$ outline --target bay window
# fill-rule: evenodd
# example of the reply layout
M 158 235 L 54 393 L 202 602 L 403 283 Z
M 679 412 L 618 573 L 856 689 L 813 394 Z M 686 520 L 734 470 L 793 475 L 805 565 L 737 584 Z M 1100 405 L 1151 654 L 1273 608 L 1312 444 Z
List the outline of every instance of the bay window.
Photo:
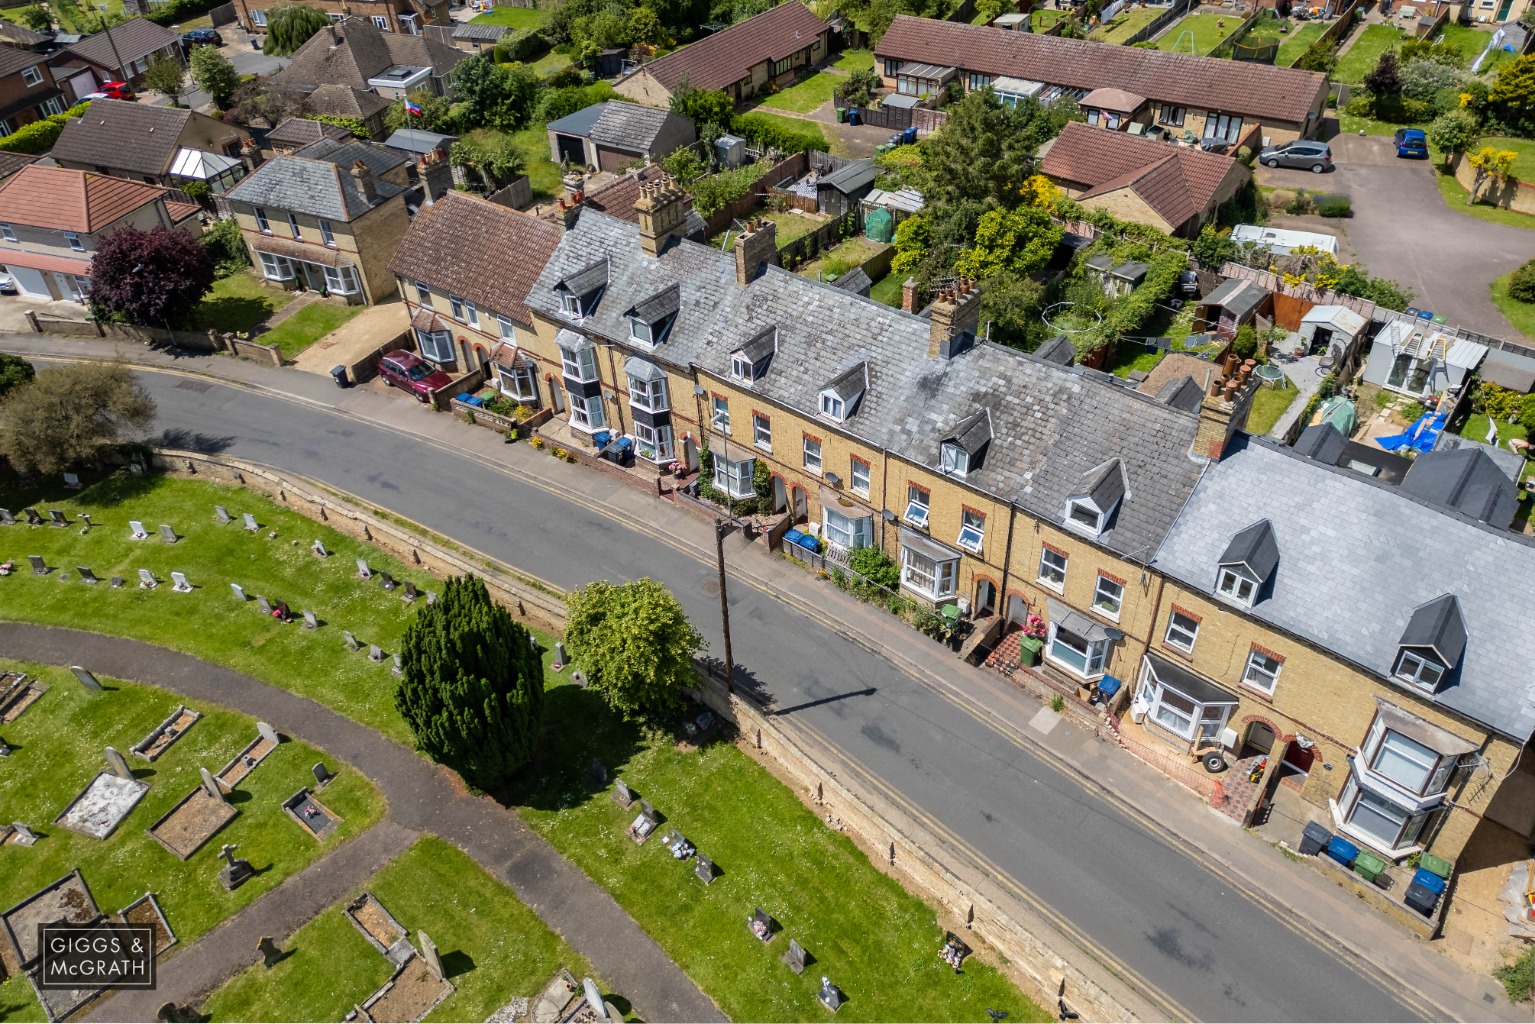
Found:
M 580 348 L 568 348 L 560 346 L 564 376 L 571 380 L 584 383 L 599 380 L 594 348 L 588 346 Z
M 536 372 L 533 366 L 524 364 L 511 369 L 501 365 L 497 367 L 502 392 L 520 402 L 538 402 L 538 392 Z
M 634 434 L 637 446 L 637 452 L 640 457 L 653 462 L 666 462 L 672 460 L 672 428 L 668 425 L 652 426 L 636 420 L 634 424 Z
M 454 361 L 455 357 L 450 331 L 426 331 L 418 329 L 416 333 L 422 357 L 435 363 L 448 363 Z
M 902 554 L 902 585 L 936 601 L 954 596 L 957 590 L 958 559 L 936 559 L 903 545 Z
M 574 427 L 589 431 L 595 431 L 605 426 L 605 410 L 601 395 L 585 396 L 573 393 L 568 396 L 571 414 L 571 423 Z
M 1337 804 L 1345 830 L 1359 838 L 1373 840 L 1372 844 L 1389 853 L 1415 845 L 1434 811 L 1414 810 L 1400 806 L 1391 800 L 1359 784 L 1352 775 L 1347 781 Z
M 1218 686 L 1164 659 L 1148 654 L 1143 660 L 1134 707 L 1143 708 L 1152 723 L 1194 746 L 1216 744 L 1238 702 L 1235 697 Z
M 1091 639 L 1055 623 L 1051 623 L 1046 655 L 1049 660 L 1072 673 L 1085 679 L 1096 679 L 1103 675 L 1109 641 L 1107 637 Z
M 269 280 L 284 281 L 293 279 L 294 273 L 291 262 L 283 257 L 259 251 L 264 276 Z
M 1386 727 L 1378 718 L 1372 729 L 1362 753 L 1367 770 L 1415 795 L 1433 795 L 1444 790 L 1453 759 L 1442 759 L 1436 751 Z
M 714 466 L 714 486 L 734 498 L 744 498 L 753 496 L 755 492 L 753 485 L 754 459 L 731 461 L 716 455 L 713 460 Z
M 655 413 L 663 412 L 669 410 L 669 401 L 665 377 L 647 380 L 630 377 L 629 382 L 630 403 L 634 407 Z
M 829 543 L 847 550 L 872 546 L 872 516 L 850 517 L 828 507 L 824 512 L 824 537 Z
M 349 265 L 338 267 L 325 267 L 324 271 L 327 289 L 333 294 L 344 295 L 357 294 L 360 290 L 355 268 Z

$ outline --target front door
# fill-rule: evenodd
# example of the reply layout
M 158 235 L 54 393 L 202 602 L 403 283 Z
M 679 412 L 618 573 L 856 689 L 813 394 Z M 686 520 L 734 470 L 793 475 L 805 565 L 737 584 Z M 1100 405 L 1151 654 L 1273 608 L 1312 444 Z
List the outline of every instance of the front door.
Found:
M 990 616 L 996 612 L 996 587 L 988 580 L 980 579 L 976 581 L 973 610 L 976 617 Z
M 1010 593 L 1007 599 L 1006 606 L 1007 612 L 1006 617 L 1009 624 L 1019 626 L 1024 625 L 1027 619 L 1028 611 L 1027 603 L 1022 596 L 1016 593 Z
M 787 507 L 787 500 L 785 486 L 782 478 L 774 477 L 773 482 L 772 500 L 773 502 L 772 509 L 774 513 L 783 513 Z
M 1244 758 L 1260 754 L 1265 755 L 1271 754 L 1276 738 L 1274 731 L 1267 723 L 1256 721 L 1250 724 L 1241 753 Z
M 794 517 L 796 521 L 804 520 L 807 516 L 807 496 L 805 490 L 796 484 L 791 489 Z

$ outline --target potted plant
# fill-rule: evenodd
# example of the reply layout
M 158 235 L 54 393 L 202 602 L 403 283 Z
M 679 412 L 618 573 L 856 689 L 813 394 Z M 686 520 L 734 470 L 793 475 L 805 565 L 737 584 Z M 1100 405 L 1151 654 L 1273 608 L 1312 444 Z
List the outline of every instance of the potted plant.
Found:
M 1030 613 L 1023 628 L 1019 646 L 1020 664 L 1033 668 L 1039 664 L 1047 630 L 1046 622 L 1039 616 Z

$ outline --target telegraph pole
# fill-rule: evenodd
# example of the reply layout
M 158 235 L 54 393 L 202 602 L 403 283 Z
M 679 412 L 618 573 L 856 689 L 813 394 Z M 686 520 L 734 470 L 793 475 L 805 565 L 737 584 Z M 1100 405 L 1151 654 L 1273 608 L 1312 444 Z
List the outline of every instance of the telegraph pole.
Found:
M 734 670 L 731 640 L 726 577 L 723 543 L 727 530 L 727 525 L 724 519 L 717 517 L 715 522 L 717 558 L 724 646 L 724 652 L 727 692 L 733 696 L 734 692 Z
M 99 14 L 99 22 L 107 38 L 115 59 L 118 65 L 120 80 L 127 81 L 129 77 L 126 73 L 126 68 L 118 51 L 110 32 L 110 28 L 103 14 Z

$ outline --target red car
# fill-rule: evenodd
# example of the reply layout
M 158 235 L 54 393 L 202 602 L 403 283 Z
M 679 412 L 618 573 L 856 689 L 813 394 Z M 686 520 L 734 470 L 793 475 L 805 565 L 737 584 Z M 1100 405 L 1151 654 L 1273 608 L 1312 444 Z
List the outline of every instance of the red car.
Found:
M 410 393 L 423 403 L 427 402 L 431 393 L 449 385 L 452 379 L 449 375 L 425 362 L 416 355 L 406 350 L 396 350 L 382 357 L 378 370 L 386 383 Z
M 130 85 L 123 81 L 108 81 L 100 84 L 95 91 L 88 95 L 84 99 L 97 99 L 134 100 L 134 93 Z

